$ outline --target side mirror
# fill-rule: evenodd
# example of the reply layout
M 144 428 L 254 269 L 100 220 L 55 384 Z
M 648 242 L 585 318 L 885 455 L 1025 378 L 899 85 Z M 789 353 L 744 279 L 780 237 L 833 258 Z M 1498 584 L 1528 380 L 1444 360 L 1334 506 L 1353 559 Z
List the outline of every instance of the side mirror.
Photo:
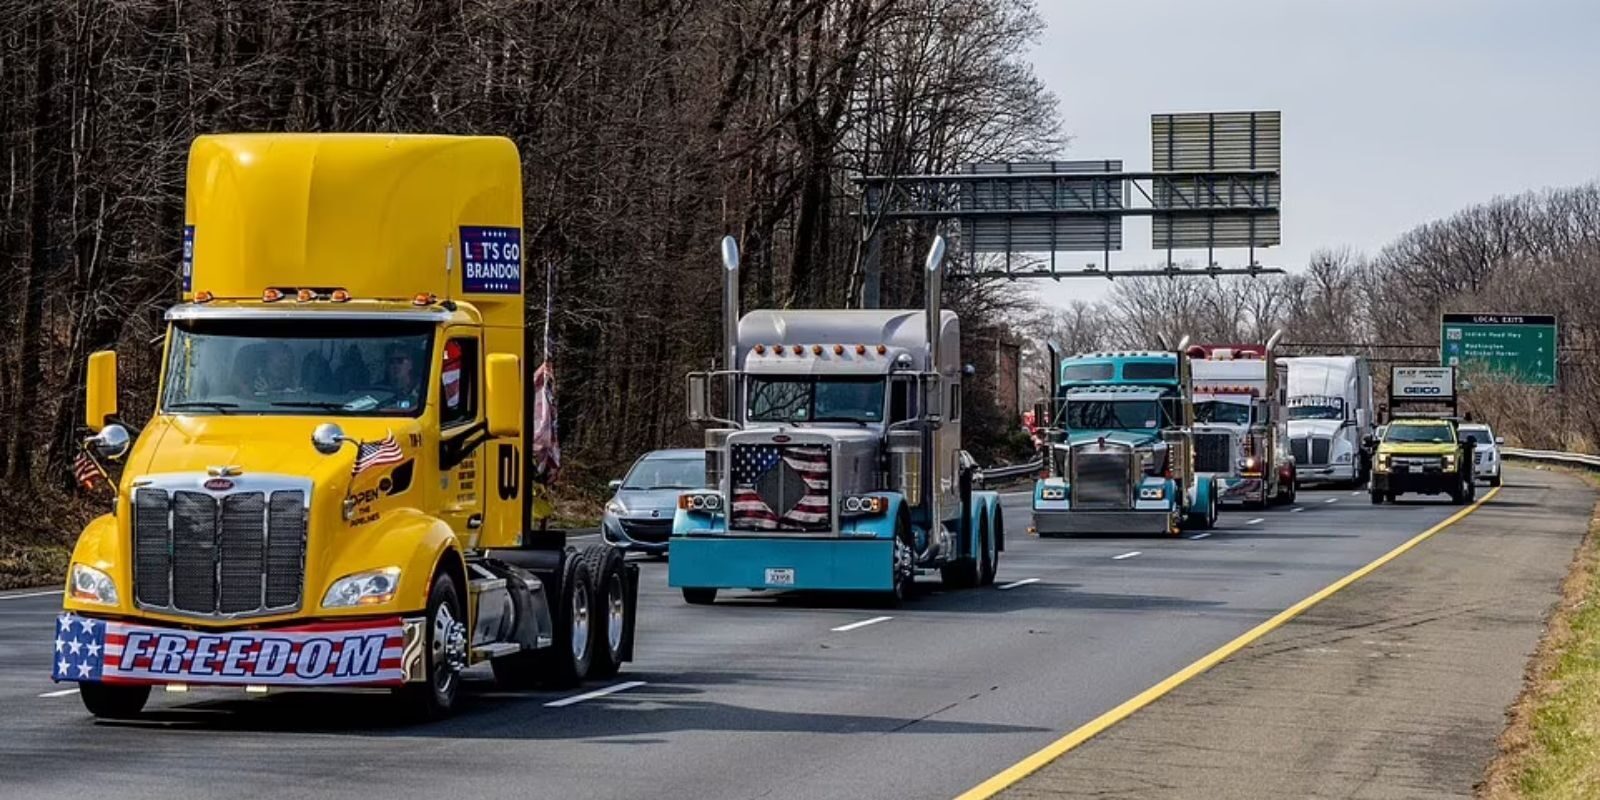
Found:
M 117 412 L 117 359 L 114 351 L 104 350 L 89 355 L 86 377 L 86 393 L 85 424 L 92 431 L 98 433 L 105 427 L 107 418 L 115 416 Z
M 330 422 L 320 424 L 313 430 L 311 438 L 314 449 L 324 455 L 331 455 L 337 452 L 345 442 L 354 441 L 346 436 L 339 425 Z
M 924 416 L 931 421 L 937 422 L 943 419 L 945 409 L 943 404 L 945 383 L 939 377 L 931 377 L 922 382 Z
M 977 371 L 975 365 L 968 363 L 963 366 L 962 371 L 962 375 L 965 377 L 970 377 L 975 376 Z
M 1503 446 L 1505 442 L 1504 437 L 1496 436 L 1493 442 L 1498 446 Z
M 523 422 L 522 413 L 523 405 L 522 378 L 519 357 L 508 354 L 489 354 L 486 364 L 486 402 L 488 433 L 492 437 L 521 437 Z
M 131 436 L 124 426 L 114 423 L 106 425 L 90 440 L 90 444 L 101 458 L 111 461 L 118 461 L 126 455 L 131 446 Z
M 705 422 L 711 419 L 709 408 L 709 376 L 705 373 L 690 373 L 687 380 L 687 415 L 690 422 Z
M 608 482 L 608 488 L 614 492 L 622 487 L 623 483 L 622 479 L 613 479 Z
M 1043 429 L 1052 427 L 1053 420 L 1050 419 L 1050 404 L 1044 400 L 1037 400 L 1033 405 L 1033 417 L 1036 428 Z

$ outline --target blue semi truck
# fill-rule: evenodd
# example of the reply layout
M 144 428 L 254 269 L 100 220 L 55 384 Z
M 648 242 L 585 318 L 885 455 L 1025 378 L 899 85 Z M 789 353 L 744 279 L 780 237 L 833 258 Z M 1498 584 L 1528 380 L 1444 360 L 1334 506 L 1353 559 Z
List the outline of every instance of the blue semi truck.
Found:
M 725 287 L 723 371 L 690 374 L 688 396 L 690 421 L 713 423 L 706 433 L 706 488 L 681 494 L 670 540 L 669 582 L 692 604 L 711 604 L 722 589 L 878 592 L 893 604 L 912 591 L 917 574 L 937 572 L 947 588 L 992 584 L 1006 534 L 997 493 L 973 490 L 975 463 L 961 448 L 961 368 L 958 315 L 939 309 L 944 241 L 936 238 L 926 263 L 926 304 L 922 310 L 760 310 L 738 315 L 738 248 L 730 236 L 723 243 Z
M 1134 351 L 1089 353 L 1063 359 L 1055 370 L 1058 380 L 1055 396 L 1034 413 L 1049 419 L 1044 437 L 1045 475 L 1036 481 L 1033 494 L 1033 528 L 1041 537 L 1079 533 L 1153 533 L 1174 535 L 1184 527 L 1209 529 L 1217 519 L 1218 497 L 1214 481 L 1195 470 L 1187 358 L 1178 351 Z

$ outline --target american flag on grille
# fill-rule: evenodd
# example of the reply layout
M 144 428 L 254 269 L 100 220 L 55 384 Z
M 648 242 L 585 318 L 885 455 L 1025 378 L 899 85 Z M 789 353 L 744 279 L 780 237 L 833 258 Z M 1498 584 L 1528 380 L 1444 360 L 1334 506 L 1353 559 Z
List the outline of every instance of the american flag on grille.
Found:
M 99 480 L 106 477 L 104 472 L 93 458 L 86 450 L 80 450 L 75 459 L 73 468 L 75 481 L 85 489 L 92 489 Z
M 352 475 L 357 475 L 368 469 L 380 466 L 399 463 L 404 460 L 405 455 L 391 431 L 384 439 L 377 442 L 363 442 L 359 444 L 357 454 L 352 471 Z
M 734 448 L 732 471 L 734 488 L 730 522 L 732 528 L 764 530 L 809 530 L 826 529 L 830 522 L 829 479 L 829 451 L 827 447 L 790 446 L 784 449 L 771 445 L 747 445 Z

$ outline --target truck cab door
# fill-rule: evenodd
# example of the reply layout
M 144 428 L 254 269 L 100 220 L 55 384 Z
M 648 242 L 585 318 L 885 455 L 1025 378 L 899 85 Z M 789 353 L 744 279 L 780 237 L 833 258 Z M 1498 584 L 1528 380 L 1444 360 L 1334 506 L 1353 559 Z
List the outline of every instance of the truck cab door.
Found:
M 441 518 L 449 524 L 465 547 L 476 548 L 484 523 L 484 478 L 487 466 L 484 462 L 486 427 L 482 397 L 483 375 L 481 340 L 474 329 L 458 328 L 447 330 L 440 348 L 437 382 L 440 441 L 439 455 L 441 498 Z

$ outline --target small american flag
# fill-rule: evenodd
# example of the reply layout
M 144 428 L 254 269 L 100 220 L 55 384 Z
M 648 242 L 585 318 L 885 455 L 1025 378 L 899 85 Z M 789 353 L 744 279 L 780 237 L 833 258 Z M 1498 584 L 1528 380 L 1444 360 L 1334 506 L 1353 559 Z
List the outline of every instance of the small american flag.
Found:
M 792 446 L 782 450 L 772 445 L 748 445 L 736 447 L 733 456 L 733 500 L 730 519 L 731 527 L 749 530 L 826 530 L 830 522 L 829 479 L 829 451 L 827 447 Z
M 85 489 L 92 489 L 99 480 L 106 477 L 104 472 L 87 450 L 80 450 L 75 459 L 73 468 L 75 481 Z
M 106 628 L 104 622 L 70 615 L 61 615 L 57 621 L 52 676 L 56 681 L 71 680 L 101 680 L 103 671 Z
M 352 470 L 353 476 L 375 467 L 399 463 L 404 460 L 405 455 L 391 431 L 383 440 L 376 442 L 364 442 L 359 444 L 356 458 Z

